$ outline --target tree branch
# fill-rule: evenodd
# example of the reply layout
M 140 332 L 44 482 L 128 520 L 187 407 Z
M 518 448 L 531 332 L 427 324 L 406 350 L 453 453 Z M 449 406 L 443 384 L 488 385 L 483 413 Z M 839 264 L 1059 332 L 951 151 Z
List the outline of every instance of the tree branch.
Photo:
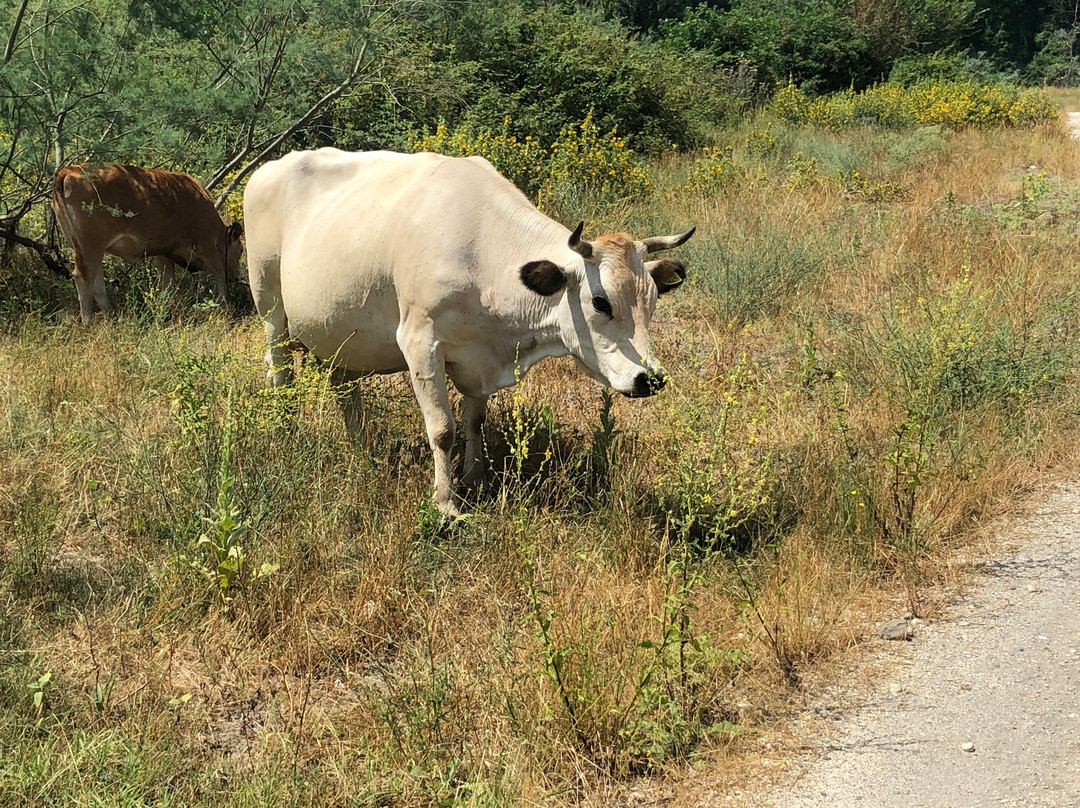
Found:
M 289 137 L 301 129 L 321 111 L 354 83 L 363 64 L 368 42 L 364 41 L 350 74 L 340 83 L 312 105 L 297 121 L 282 132 L 251 160 L 246 163 L 243 167 L 215 200 L 215 206 L 220 209 L 230 194 L 251 171 L 259 165 Z
M 22 0 L 21 5 L 16 15 L 3 56 L 3 63 L 8 63 L 12 57 L 19 28 L 28 5 L 29 0 Z
M 54 256 L 54 250 L 48 245 L 26 237 L 18 235 L 15 231 L 16 223 L 6 224 L 0 221 L 0 239 L 25 247 L 38 253 L 43 263 L 55 274 L 66 279 L 70 278 L 71 274 L 68 270 L 66 264 Z
M 274 81 L 281 67 L 287 46 L 286 37 L 282 36 L 279 40 L 273 57 L 264 77 L 260 82 L 259 94 L 253 109 L 250 114 L 243 145 L 237 153 L 208 180 L 205 186 L 208 191 L 218 184 L 221 180 L 251 153 L 253 149 L 254 132 L 258 116 L 265 106 L 273 88 Z

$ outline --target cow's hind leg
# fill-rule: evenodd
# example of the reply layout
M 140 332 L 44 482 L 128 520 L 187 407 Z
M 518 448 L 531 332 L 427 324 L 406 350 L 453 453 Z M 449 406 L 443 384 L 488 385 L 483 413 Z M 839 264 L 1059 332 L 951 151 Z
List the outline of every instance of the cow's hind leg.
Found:
M 83 326 L 89 327 L 92 320 L 94 309 L 93 290 L 92 283 L 85 279 L 77 270 L 74 276 L 80 307 L 80 315 Z
M 84 326 L 89 326 L 92 320 L 95 300 L 102 312 L 109 313 L 112 309 L 106 290 L 101 256 L 88 260 L 80 250 L 76 249 L 74 253 L 74 277 L 80 305 L 81 320 Z
M 488 396 L 465 396 L 463 402 L 463 423 L 465 434 L 465 450 L 462 479 L 465 486 L 472 489 L 480 487 L 484 478 L 484 453 L 482 428 L 486 417 Z
M 434 456 L 435 474 L 433 499 L 440 511 L 449 516 L 458 516 L 459 512 L 453 501 L 451 473 L 451 454 L 455 441 L 455 424 L 446 386 L 445 364 L 430 328 L 410 329 L 406 321 L 398 329 L 397 341 L 409 368 L 411 382 L 425 422 L 428 439 Z
M 352 371 L 340 368 L 335 368 L 332 373 L 331 379 L 337 390 L 338 401 L 341 408 L 347 430 L 353 439 L 361 439 L 367 448 L 368 440 L 360 381 L 361 375 Z

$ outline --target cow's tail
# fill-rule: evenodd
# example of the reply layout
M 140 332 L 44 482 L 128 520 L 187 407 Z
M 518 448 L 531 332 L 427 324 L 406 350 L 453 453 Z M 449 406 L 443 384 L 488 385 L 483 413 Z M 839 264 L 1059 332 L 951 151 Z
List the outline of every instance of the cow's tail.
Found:
M 71 195 L 71 189 L 68 183 L 72 179 L 69 168 L 64 168 L 57 172 L 54 182 L 51 205 L 56 220 L 77 257 L 79 248 L 75 236 L 75 227 L 68 209 L 67 197 Z M 82 276 L 81 260 L 75 260 L 73 273 Z

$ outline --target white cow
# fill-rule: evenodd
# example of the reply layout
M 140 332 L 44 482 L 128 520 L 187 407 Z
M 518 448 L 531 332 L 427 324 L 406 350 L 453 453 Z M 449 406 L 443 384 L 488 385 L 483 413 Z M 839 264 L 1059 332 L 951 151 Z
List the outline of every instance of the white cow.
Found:
M 637 241 L 624 234 L 604 235 L 590 242 L 539 212 L 525 196 L 482 158 L 384 152 L 351 153 L 327 148 L 291 153 L 258 169 L 249 180 L 243 201 L 251 292 L 267 332 L 270 383 L 286 384 L 291 374 L 290 343 L 297 342 L 351 374 L 408 372 L 423 415 L 435 462 L 434 501 L 443 513 L 456 514 L 451 485 L 451 451 L 455 441 L 455 426 L 446 383 L 447 374 L 462 394 L 465 435 L 464 483 L 474 486 L 483 476 L 482 429 L 488 399 L 496 390 L 513 385 L 538 359 L 571 353 L 589 376 L 630 397 L 649 396 L 663 387 L 664 375 L 650 353 L 648 327 L 658 296 L 682 282 L 686 272 L 680 262 L 669 260 L 644 262 L 645 254 L 682 245 L 695 231 Z

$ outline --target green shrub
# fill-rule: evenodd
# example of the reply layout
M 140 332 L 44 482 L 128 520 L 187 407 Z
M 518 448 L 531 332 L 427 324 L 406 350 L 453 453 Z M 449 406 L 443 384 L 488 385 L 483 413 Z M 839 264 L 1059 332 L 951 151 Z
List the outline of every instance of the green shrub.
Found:
M 703 150 L 703 156 L 695 160 L 693 167 L 685 185 L 685 190 L 694 193 L 712 194 L 732 186 L 745 175 L 745 171 L 735 163 L 732 147 L 708 147 Z
M 889 83 L 896 84 L 907 87 L 930 82 L 936 83 L 970 81 L 981 83 L 1009 82 L 1015 78 L 998 70 L 989 59 L 981 55 L 973 56 L 966 53 L 957 53 L 950 51 L 938 51 L 926 54 L 913 54 L 902 57 L 894 63 L 888 77 Z
M 528 12 L 515 2 L 467 4 L 450 31 L 455 61 L 474 64 L 474 76 L 457 90 L 468 102 L 461 118 L 450 125 L 467 124 L 478 130 L 496 130 L 505 116 L 512 116 L 512 132 L 521 139 L 527 133 L 545 143 L 557 139 L 564 127 L 590 113 L 601 131 L 617 130 L 632 139 L 640 153 L 653 154 L 668 150 L 673 142 L 683 149 L 702 145 L 715 125 L 732 120 L 743 108 L 746 100 L 736 97 L 724 77 L 718 76 L 709 59 L 700 54 L 681 54 L 629 36 L 616 22 L 603 22 L 590 15 L 543 8 Z
M 521 140 L 509 133 L 508 120 L 504 120 L 502 129 L 499 133 L 462 126 L 452 131 L 441 125 L 434 133 L 415 142 L 414 150 L 429 150 L 453 156 L 479 155 L 484 157 L 547 212 L 579 215 L 581 209 L 590 210 L 641 199 L 650 194 L 652 183 L 648 170 L 614 129 L 604 135 L 590 113 L 581 123 L 563 127 L 558 138 L 546 148 L 529 135 Z
M 820 274 L 824 264 L 823 253 L 814 241 L 804 239 L 795 231 L 786 231 L 778 224 L 768 222 L 760 232 L 749 234 L 742 232 L 725 232 L 713 242 L 701 241 L 692 257 L 695 272 L 692 278 L 714 296 L 723 320 L 738 326 L 778 312 L 787 300 L 807 282 Z
M 783 121 L 795 125 L 812 125 L 835 129 L 854 126 L 871 125 L 891 128 L 933 125 L 955 128 L 970 127 L 985 129 L 1000 127 L 1025 127 L 1056 120 L 1058 113 L 1056 106 L 1042 91 L 1023 89 L 1004 84 L 980 85 L 970 81 L 926 83 L 908 87 L 888 83 L 874 86 L 860 92 L 850 91 L 813 98 L 791 82 L 776 93 L 768 109 Z

